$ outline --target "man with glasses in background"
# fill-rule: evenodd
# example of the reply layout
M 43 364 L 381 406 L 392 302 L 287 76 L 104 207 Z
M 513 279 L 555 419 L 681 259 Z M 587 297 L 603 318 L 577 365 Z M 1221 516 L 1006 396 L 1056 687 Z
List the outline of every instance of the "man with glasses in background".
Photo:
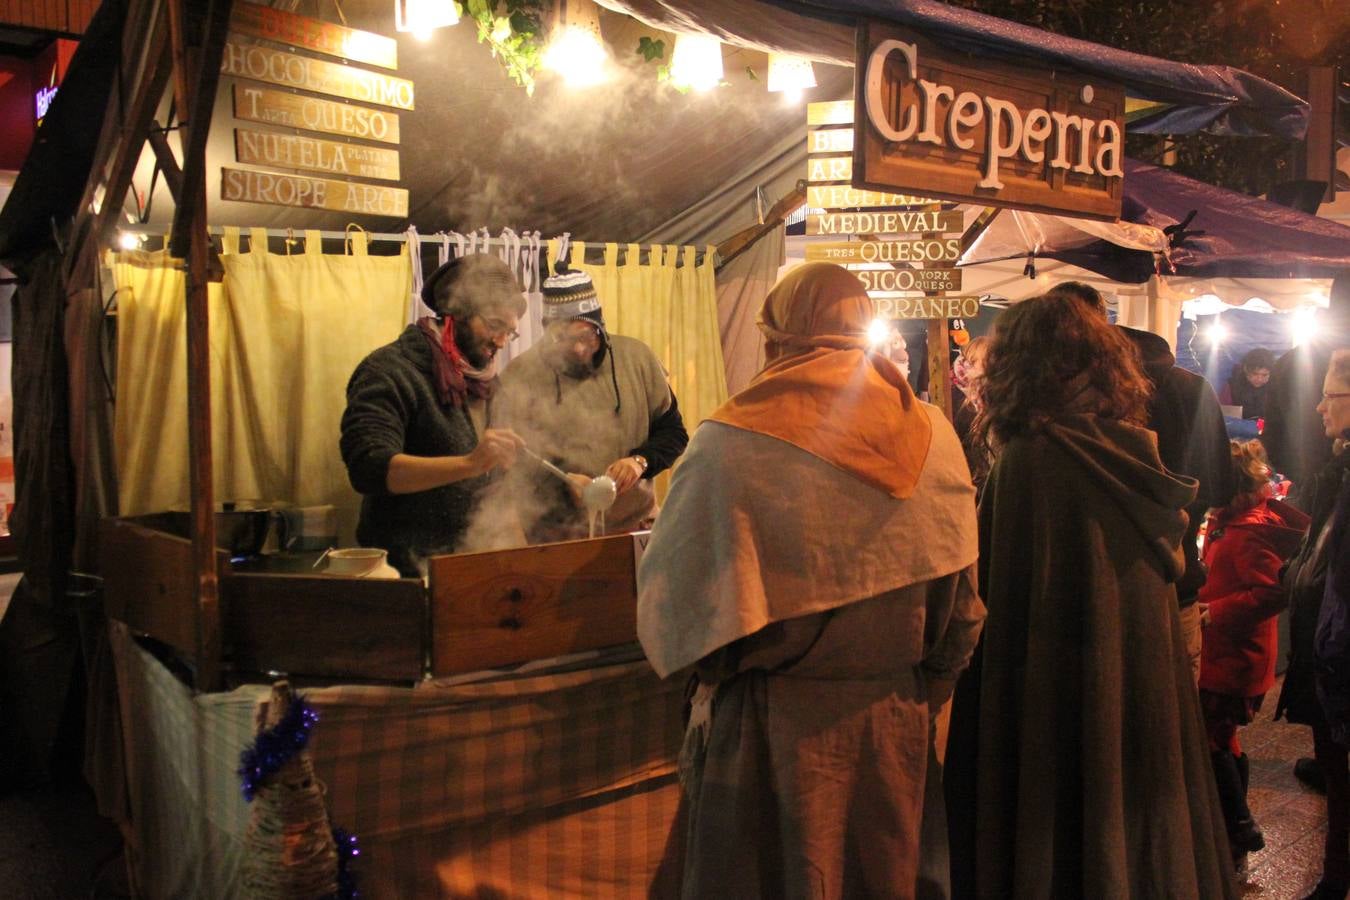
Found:
M 518 319 L 527 311 L 522 288 L 508 265 L 493 255 L 472 254 L 441 265 L 425 281 L 421 297 L 436 314 L 407 327 L 397 340 L 372 352 L 358 365 L 347 386 L 347 406 L 341 422 L 340 450 L 352 485 L 363 497 L 356 538 L 362 545 L 387 549 L 390 563 L 406 577 L 420 577 L 420 561 L 430 554 L 452 552 L 460 542 L 477 498 L 495 470 L 510 469 L 523 441 L 509 429 L 487 428 L 490 404 L 499 384 L 496 369 L 496 354 L 517 336 Z
M 638 339 L 608 332 L 597 292 L 588 274 L 561 267 L 542 284 L 545 338 L 514 359 L 503 373 L 501 401 L 494 406 L 492 421 L 510 427 L 535 452 L 570 475 L 571 488 L 539 467 L 522 467 L 520 480 L 510 494 L 529 543 L 588 537 L 589 522 L 580 500 L 581 491 L 595 477 L 606 475 L 614 481 L 617 498 L 606 514 L 605 533 L 619 533 L 649 527 L 657 508 L 652 479 L 672 465 L 687 446 L 688 436 L 664 368 L 652 350 Z

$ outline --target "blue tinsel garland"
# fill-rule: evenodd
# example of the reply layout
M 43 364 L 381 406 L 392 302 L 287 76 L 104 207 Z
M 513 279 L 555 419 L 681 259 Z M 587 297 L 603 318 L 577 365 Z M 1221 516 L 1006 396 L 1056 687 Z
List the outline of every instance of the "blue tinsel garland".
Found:
M 237 772 L 241 779 L 243 795 L 247 801 L 252 801 L 263 783 L 281 769 L 288 761 L 305 748 L 310 732 L 319 719 L 318 715 L 302 698 L 297 698 L 283 717 L 275 726 L 258 734 L 254 742 L 243 750 Z
M 310 733 L 319 720 L 319 714 L 301 698 L 297 697 L 280 721 L 275 726 L 260 733 L 242 753 L 238 773 L 241 779 L 243 795 L 251 803 L 264 782 L 279 771 L 287 762 L 306 747 Z M 361 853 L 356 836 L 340 828 L 334 828 L 332 832 L 338 855 L 337 892 L 324 900 L 356 900 L 360 897 L 354 873 L 350 871 L 350 864 Z
M 340 828 L 334 828 L 332 832 L 338 855 L 337 892 L 333 897 L 337 900 L 356 900 L 361 896 L 357 890 L 355 875 L 349 870 L 350 863 L 361 854 L 356 836 Z

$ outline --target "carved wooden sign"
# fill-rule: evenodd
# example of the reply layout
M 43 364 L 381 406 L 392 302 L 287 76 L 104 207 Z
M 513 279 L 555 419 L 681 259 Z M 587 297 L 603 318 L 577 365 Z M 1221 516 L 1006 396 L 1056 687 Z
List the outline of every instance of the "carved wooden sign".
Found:
M 939 201 L 927 197 L 860 190 L 844 185 L 809 185 L 807 191 L 807 203 L 810 207 L 830 210 L 841 209 L 912 207 L 935 204 Z
M 852 127 L 844 128 L 825 128 L 808 131 L 807 140 L 807 154 L 851 154 L 853 149 L 854 131 Z M 851 117 L 852 111 L 850 107 L 849 113 Z M 851 118 L 849 123 L 851 127 Z
M 392 38 L 249 2 L 236 1 L 231 8 L 231 29 L 239 33 L 361 63 L 369 64 L 392 70 L 397 68 L 397 42 Z
M 872 295 L 875 313 L 878 318 L 887 319 L 931 319 L 976 318 L 980 312 L 980 302 L 978 297 L 897 297 Z
M 929 265 L 954 263 L 959 259 L 961 251 L 961 241 L 959 237 L 946 237 L 905 240 L 869 241 L 820 242 L 806 244 L 805 259 L 809 261 L 823 261 L 841 264 L 860 263 L 892 263 Z
M 400 142 L 399 117 L 397 113 L 246 84 L 235 84 L 233 88 L 234 114 L 236 118 L 255 122 L 395 144 Z
M 1118 218 L 1123 190 L 1124 91 L 1116 85 L 1022 65 L 1015 66 L 959 55 L 911 30 L 890 23 L 864 22 L 858 26 L 854 105 L 856 126 L 850 179 L 855 187 L 880 191 L 920 193 L 960 201 L 1108 219 Z
M 941 211 L 827 212 L 807 215 L 805 233 L 809 235 L 832 234 L 922 234 L 961 231 L 964 219 L 960 210 Z
M 854 122 L 854 103 L 850 100 L 814 102 L 808 104 L 807 112 L 808 116 L 807 126 L 842 125 L 852 126 Z
M 293 135 L 244 129 L 235 129 L 237 162 L 257 165 L 314 170 L 336 175 L 392 180 L 399 180 L 399 152 L 394 150 Z
M 312 53 L 391 70 L 397 69 L 397 43 L 391 38 L 241 0 L 232 7 L 231 25 L 221 62 L 221 74 L 245 80 L 231 86 L 236 119 L 273 127 L 269 130 L 253 127 L 235 128 L 235 161 L 251 166 L 319 173 L 312 175 L 222 166 L 220 199 L 402 218 L 408 216 L 409 191 L 389 185 L 340 180 L 347 177 L 396 181 L 402 176 L 398 147 L 374 146 L 366 142 L 397 145 L 400 141 L 400 116 L 394 111 L 415 109 L 414 84 L 389 72 L 315 58 Z
M 952 265 L 961 255 L 961 237 L 944 235 L 963 229 L 962 211 L 938 208 L 942 203 L 923 192 L 903 193 L 857 189 L 850 184 L 854 170 L 854 110 L 851 101 L 808 104 L 808 206 L 816 211 L 806 217 L 806 234 L 853 234 L 870 236 L 865 240 L 807 243 L 806 260 L 832 262 L 849 267 L 864 285 L 874 304 L 875 315 L 883 319 L 940 319 L 979 315 L 979 299 L 933 296 L 943 292 L 961 290 L 963 273 Z M 888 234 L 917 236 L 883 241 L 871 236 Z
M 408 210 L 408 190 L 399 188 L 312 177 L 222 167 L 221 200 L 262 203 L 406 218 Z
M 414 110 L 414 87 L 411 81 L 350 66 L 327 62 L 230 38 L 227 42 L 222 59 L 222 74 L 228 75 L 405 110 Z
M 934 293 L 961 290 L 962 272 L 957 268 L 917 269 L 901 267 L 885 269 L 854 269 L 853 273 L 865 285 L 870 296 L 897 296 L 916 293 Z

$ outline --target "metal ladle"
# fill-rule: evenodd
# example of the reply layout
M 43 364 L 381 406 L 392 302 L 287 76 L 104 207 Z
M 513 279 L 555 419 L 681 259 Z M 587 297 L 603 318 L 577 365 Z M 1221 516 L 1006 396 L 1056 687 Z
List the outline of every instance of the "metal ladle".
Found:
M 527 447 L 522 446 L 520 450 L 525 456 L 548 472 L 570 485 L 572 482 L 568 475 L 560 468 Z
M 617 497 L 617 488 L 614 480 L 605 474 L 591 479 L 593 480 L 582 489 L 582 500 L 587 509 L 600 513 L 604 513 L 613 506 Z

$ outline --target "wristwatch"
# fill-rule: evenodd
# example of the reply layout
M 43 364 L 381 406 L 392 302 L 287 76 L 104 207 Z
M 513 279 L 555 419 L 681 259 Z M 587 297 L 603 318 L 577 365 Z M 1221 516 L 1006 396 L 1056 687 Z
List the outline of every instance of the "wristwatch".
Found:
M 643 455 L 635 454 L 630 457 L 637 462 L 641 469 L 643 474 L 645 474 L 649 466 L 648 460 Z

